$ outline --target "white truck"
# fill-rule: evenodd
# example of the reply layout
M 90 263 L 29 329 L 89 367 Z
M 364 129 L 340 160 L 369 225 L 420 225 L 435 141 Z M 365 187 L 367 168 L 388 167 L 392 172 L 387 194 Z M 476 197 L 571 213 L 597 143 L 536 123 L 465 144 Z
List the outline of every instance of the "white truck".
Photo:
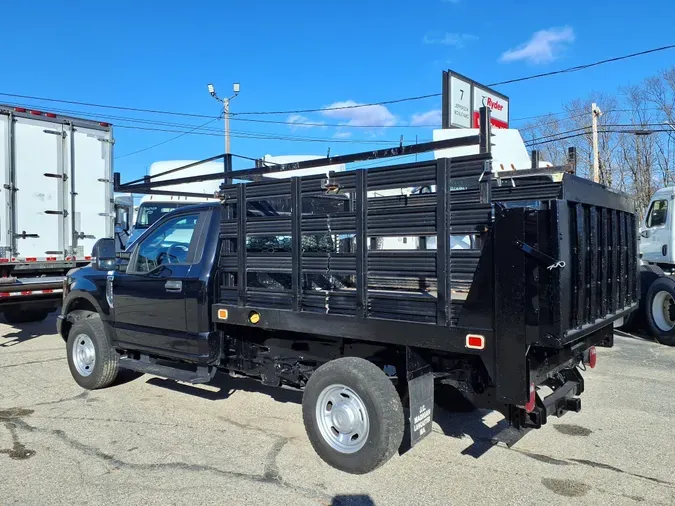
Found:
M 161 217 L 179 207 L 212 201 L 217 203 L 218 199 L 203 198 L 174 195 L 143 195 L 136 214 L 136 220 L 127 243 L 129 247 L 148 228 Z M 149 168 L 148 175 L 152 177 L 152 181 L 159 181 L 179 177 L 188 177 L 216 173 L 224 170 L 223 162 L 208 162 L 200 163 L 196 160 L 169 160 L 154 162 Z M 187 193 L 204 193 L 212 195 L 219 190 L 221 180 L 190 183 L 163 187 L 160 189 L 168 192 L 172 191 Z M 286 171 L 282 173 L 269 173 L 265 177 L 282 178 L 334 171 L 345 171 L 345 165 L 335 165 L 335 166 Z M 267 165 L 284 164 L 313 159 L 318 159 L 322 157 L 313 155 L 287 155 L 277 156 L 265 155 L 259 162 Z M 192 166 L 164 175 L 158 175 L 181 167 Z M 235 170 L 232 175 L 237 175 Z
M 116 208 L 128 205 L 123 198 L 116 207 L 113 193 L 112 174 L 112 151 L 114 142 L 111 125 L 107 123 L 58 115 L 33 109 L 0 105 L 0 311 L 9 323 L 17 323 L 42 320 L 60 305 L 63 285 L 68 270 L 89 263 L 93 244 L 102 237 L 114 237 Z
M 675 204 L 675 187 L 666 187 L 655 192 L 640 224 L 639 237 L 639 252 L 641 263 L 641 297 L 639 310 L 635 312 L 631 326 L 637 328 L 646 328 L 653 337 L 663 344 L 675 346 L 675 280 L 672 276 L 675 272 L 675 219 L 673 215 Z
M 217 201 L 216 199 L 189 197 L 174 195 L 144 195 L 141 200 L 136 213 L 135 222 L 131 230 L 127 246 L 131 245 L 140 235 L 156 221 L 169 212 L 179 207 L 212 201 Z M 159 174 L 192 164 L 196 164 L 198 160 L 166 160 L 152 163 L 148 171 L 148 175 L 153 177 L 152 181 L 158 181 L 177 177 L 187 177 L 215 173 L 224 170 L 223 162 L 206 162 L 163 176 Z M 191 192 L 196 193 L 206 193 L 212 195 L 219 190 L 220 181 L 207 181 L 162 187 L 163 191 Z

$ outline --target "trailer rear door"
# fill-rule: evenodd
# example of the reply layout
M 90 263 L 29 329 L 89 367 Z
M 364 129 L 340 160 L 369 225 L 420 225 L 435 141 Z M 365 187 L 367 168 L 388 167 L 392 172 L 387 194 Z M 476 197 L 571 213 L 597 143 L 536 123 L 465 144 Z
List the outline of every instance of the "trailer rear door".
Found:
M 73 161 L 71 165 L 74 197 L 74 207 L 72 215 L 72 226 L 75 232 L 76 241 L 75 254 L 78 259 L 91 254 L 92 247 L 99 238 L 113 236 L 113 199 L 111 175 L 111 135 L 109 131 L 105 131 L 77 126 L 74 129 L 71 145 Z
M 11 197 L 10 178 L 10 158 L 9 141 L 10 143 L 9 115 L 5 114 L 0 114 L 0 260 L 8 258 L 12 255 L 9 249 L 12 243 L 11 232 L 11 217 L 9 211 Z
M 65 226 L 66 218 L 64 175 L 64 134 L 62 125 L 31 118 L 15 117 L 13 136 L 14 140 L 14 165 L 15 197 L 13 210 L 15 227 L 14 236 L 15 251 L 13 256 L 31 261 L 35 261 L 55 256 L 62 260 L 66 244 Z

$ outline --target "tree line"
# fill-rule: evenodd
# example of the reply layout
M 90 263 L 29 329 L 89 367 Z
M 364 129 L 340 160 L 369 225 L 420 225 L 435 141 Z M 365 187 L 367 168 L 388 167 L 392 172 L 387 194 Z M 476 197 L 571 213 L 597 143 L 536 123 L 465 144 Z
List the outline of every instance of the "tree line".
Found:
M 563 112 L 542 116 L 519 129 L 528 148 L 540 151 L 542 159 L 559 166 L 568 162 L 568 147 L 575 147 L 577 152 L 577 174 L 592 179 L 593 169 L 592 119 L 591 106 L 595 102 L 602 112 L 598 119 L 599 174 L 600 182 L 608 186 L 628 193 L 634 197 L 638 211 L 642 216 L 655 189 L 675 184 L 673 169 L 675 165 L 675 65 L 634 85 L 621 87 L 614 93 L 594 93 L 583 99 L 576 99 L 564 105 Z

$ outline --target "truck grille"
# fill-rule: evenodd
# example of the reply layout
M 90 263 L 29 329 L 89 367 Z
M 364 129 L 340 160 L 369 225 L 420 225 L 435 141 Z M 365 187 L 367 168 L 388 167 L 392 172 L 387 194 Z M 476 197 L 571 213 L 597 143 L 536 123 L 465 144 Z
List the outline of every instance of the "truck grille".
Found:
M 635 214 L 602 207 L 570 202 L 569 207 L 571 284 L 568 329 L 572 331 L 594 323 L 599 320 L 620 312 L 636 304 L 638 300 L 637 230 Z

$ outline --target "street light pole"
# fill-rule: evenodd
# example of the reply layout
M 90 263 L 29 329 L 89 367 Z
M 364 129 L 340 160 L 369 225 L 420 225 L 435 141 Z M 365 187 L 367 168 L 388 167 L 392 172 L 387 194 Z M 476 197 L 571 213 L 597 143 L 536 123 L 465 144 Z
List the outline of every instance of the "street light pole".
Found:
M 233 94 L 231 97 L 223 99 L 219 98 L 216 92 L 213 84 L 208 84 L 208 90 L 211 96 L 217 100 L 223 103 L 224 126 L 225 140 L 225 155 L 230 154 L 230 129 L 229 125 L 230 119 L 230 101 L 238 95 L 240 91 L 240 83 L 233 83 Z
M 224 124 L 225 132 L 225 153 L 230 155 L 230 128 L 229 105 L 229 99 L 225 99 L 223 102 Z
M 592 104 L 592 133 L 593 155 L 593 182 L 599 182 L 599 159 L 598 136 L 598 126 L 597 119 L 602 113 L 595 103 Z

